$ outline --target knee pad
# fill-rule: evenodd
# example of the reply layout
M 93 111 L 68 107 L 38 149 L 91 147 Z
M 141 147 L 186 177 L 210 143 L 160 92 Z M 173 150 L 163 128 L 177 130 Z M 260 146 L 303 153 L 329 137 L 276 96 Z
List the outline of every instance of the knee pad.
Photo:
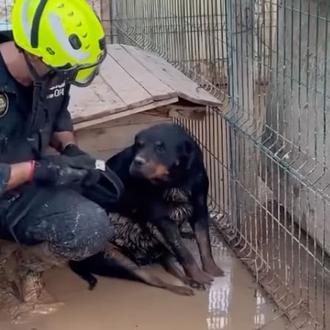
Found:
M 114 230 L 109 218 L 104 210 L 95 203 L 87 201 L 78 205 L 65 216 L 64 225 L 60 233 L 58 233 L 56 240 L 50 242 L 53 247 L 59 255 L 63 256 L 71 260 L 79 261 L 103 251 L 107 242 L 113 237 Z

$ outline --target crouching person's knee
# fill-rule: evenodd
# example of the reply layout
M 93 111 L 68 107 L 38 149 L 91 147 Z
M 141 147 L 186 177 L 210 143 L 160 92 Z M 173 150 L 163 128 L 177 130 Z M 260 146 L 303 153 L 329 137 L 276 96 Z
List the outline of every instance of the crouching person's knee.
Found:
M 109 218 L 104 210 L 96 204 L 85 199 L 80 205 L 75 205 L 65 216 L 63 230 L 59 234 L 56 241 L 50 242 L 55 253 L 71 260 L 79 261 L 103 251 L 107 242 L 113 237 L 113 228 Z

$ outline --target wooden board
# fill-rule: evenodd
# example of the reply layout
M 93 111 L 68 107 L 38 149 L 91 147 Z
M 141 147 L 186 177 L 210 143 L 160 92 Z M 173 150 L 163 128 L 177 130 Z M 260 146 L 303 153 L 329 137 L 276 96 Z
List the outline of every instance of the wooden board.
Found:
M 74 123 L 74 130 L 76 131 L 89 127 L 110 121 L 129 116 L 147 111 L 154 109 L 163 107 L 177 102 L 178 98 L 173 98 L 167 100 L 159 101 L 139 107 L 132 109 L 120 112 L 109 114 L 108 115 L 104 114 L 103 116 L 94 118 L 87 121 L 78 122 Z
M 114 44 L 108 46 L 108 54 L 101 68 L 101 73 L 98 75 L 90 86 L 83 88 L 72 86 L 71 93 L 71 101 L 69 107 L 74 122 L 77 127 L 85 127 L 96 122 L 100 122 L 102 119 L 109 120 L 148 110 L 154 109 L 160 106 L 179 103 L 180 99 L 191 102 L 193 106 L 220 106 L 221 102 L 200 87 L 195 83 L 163 59 L 153 54 L 134 47 L 125 45 Z
M 145 105 L 153 101 L 151 93 L 138 83 L 131 74 L 126 71 L 112 56 L 108 55 L 102 65 L 102 74 L 103 82 L 109 85 L 122 100 L 128 105 L 140 106 Z
M 113 45 L 110 50 L 109 56 L 119 63 L 135 80 L 138 83 L 151 95 L 153 100 L 164 100 L 164 99 L 177 96 L 175 91 L 170 87 L 162 82 L 159 77 L 150 72 L 139 60 L 139 59 L 133 56 L 122 45 Z
M 151 53 L 134 47 L 126 45 L 122 47 L 126 50 L 144 66 L 146 71 L 152 72 L 160 80 L 176 92 L 178 96 L 193 103 L 200 105 L 219 106 L 220 101 L 203 89 L 198 86 L 195 82 L 190 79 L 162 58 Z
M 74 123 L 101 117 L 110 113 L 116 113 L 124 111 L 128 109 L 128 105 L 115 93 L 109 84 L 104 83 L 103 76 L 97 76 L 94 81 L 93 84 L 86 88 L 71 88 L 71 95 L 70 110 Z

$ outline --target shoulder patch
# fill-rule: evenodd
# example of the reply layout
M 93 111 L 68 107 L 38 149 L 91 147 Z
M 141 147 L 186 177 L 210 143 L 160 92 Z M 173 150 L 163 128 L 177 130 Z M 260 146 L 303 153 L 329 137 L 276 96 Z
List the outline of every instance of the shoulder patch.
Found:
M 9 99 L 7 94 L 5 93 L 0 92 L 0 118 L 5 116 L 7 114 L 9 107 Z

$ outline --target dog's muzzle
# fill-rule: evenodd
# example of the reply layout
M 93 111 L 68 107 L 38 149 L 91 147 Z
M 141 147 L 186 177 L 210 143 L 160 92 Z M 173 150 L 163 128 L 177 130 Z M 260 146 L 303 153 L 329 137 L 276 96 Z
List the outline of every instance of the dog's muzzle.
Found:
M 165 164 L 154 162 L 156 161 L 148 161 L 144 158 L 140 156 L 136 156 L 132 162 L 129 170 L 131 175 L 137 177 L 144 178 L 148 180 L 167 180 L 169 173 L 168 167 L 164 165 Z

